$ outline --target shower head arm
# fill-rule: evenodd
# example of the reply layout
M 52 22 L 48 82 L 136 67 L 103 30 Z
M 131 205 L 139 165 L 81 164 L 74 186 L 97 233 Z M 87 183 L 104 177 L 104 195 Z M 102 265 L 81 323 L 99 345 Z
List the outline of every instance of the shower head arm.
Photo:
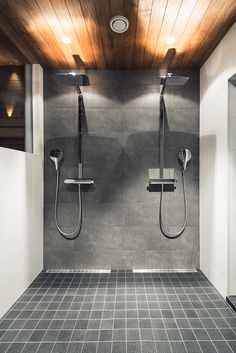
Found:
M 164 98 L 164 96 L 166 85 L 166 81 L 167 77 L 165 76 L 164 75 L 162 82 L 163 82 L 161 86 L 161 90 L 160 95 L 161 98 Z
M 82 92 L 81 91 L 80 86 L 76 86 L 76 91 L 78 95 L 78 96 L 82 96 Z

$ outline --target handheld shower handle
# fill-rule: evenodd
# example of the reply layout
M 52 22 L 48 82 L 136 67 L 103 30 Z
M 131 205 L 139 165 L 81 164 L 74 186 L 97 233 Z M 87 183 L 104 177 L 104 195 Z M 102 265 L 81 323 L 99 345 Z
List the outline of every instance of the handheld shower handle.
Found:
M 191 159 L 192 155 L 190 151 L 191 150 L 189 150 L 185 148 L 183 150 L 179 152 L 179 159 L 182 163 L 181 162 L 184 172 L 186 169 L 188 164 Z
M 50 152 L 50 159 L 54 162 L 56 171 L 57 171 L 59 167 L 59 163 L 63 158 L 63 153 L 62 151 L 58 149 L 55 149 Z

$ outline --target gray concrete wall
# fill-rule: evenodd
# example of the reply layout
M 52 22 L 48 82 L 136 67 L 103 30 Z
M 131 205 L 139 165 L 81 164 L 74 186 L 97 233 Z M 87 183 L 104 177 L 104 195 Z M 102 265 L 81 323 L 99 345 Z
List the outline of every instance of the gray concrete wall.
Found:
M 175 175 L 178 180 L 177 190 L 173 193 L 164 193 L 164 220 L 168 229 L 175 230 L 182 224 L 184 215 L 181 175 L 181 170 L 178 163 L 178 153 L 184 146 L 192 150 L 192 161 L 186 173 L 186 184 L 188 207 L 188 221 L 186 230 L 180 238 L 175 240 L 168 240 L 160 233 L 158 216 L 160 193 L 149 193 L 146 189 L 148 181 L 148 168 L 159 167 L 159 87 L 153 84 L 157 71 L 88 71 L 91 86 L 82 88 L 86 113 L 86 117 L 83 122 L 83 131 L 81 135 L 83 148 L 84 177 L 95 178 L 95 189 L 83 192 L 83 223 L 82 232 L 76 241 L 65 241 L 56 230 L 53 217 L 55 184 L 55 169 L 48 157 L 50 150 L 57 147 L 64 151 L 64 160 L 61 170 L 62 179 L 59 206 L 59 223 L 68 231 L 75 225 L 77 214 L 77 195 L 75 187 L 62 184 L 64 177 L 76 177 L 77 139 L 77 97 L 73 88 L 60 86 L 53 81 L 52 76 L 57 71 L 45 70 L 45 183 L 44 268 L 198 268 L 199 260 L 199 197 L 198 193 L 199 173 L 199 71 L 179 71 L 174 73 L 191 76 L 186 86 L 168 88 L 166 95 L 166 103 L 168 118 L 168 126 L 165 150 L 167 168 L 175 168 Z

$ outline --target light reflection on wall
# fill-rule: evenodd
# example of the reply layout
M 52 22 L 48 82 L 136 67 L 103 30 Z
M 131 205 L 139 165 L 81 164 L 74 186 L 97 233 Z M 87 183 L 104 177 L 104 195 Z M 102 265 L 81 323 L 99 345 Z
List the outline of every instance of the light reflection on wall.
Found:
M 7 106 L 6 112 L 8 117 L 11 118 L 13 114 L 14 108 L 13 106 Z

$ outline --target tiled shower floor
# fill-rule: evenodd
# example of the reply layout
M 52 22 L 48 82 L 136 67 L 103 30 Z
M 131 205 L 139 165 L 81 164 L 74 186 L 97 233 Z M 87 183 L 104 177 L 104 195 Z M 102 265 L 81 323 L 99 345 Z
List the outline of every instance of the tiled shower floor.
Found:
M 21 352 L 36 353 L 134 353 L 172 353 L 197 352 L 206 353 L 217 352 L 221 353 L 236 352 L 236 315 L 201 273 L 174 273 L 168 274 L 160 273 L 138 273 L 134 274 L 130 271 L 112 271 L 111 274 L 50 274 L 42 273 L 0 322 L 0 352 L 17 353 Z

